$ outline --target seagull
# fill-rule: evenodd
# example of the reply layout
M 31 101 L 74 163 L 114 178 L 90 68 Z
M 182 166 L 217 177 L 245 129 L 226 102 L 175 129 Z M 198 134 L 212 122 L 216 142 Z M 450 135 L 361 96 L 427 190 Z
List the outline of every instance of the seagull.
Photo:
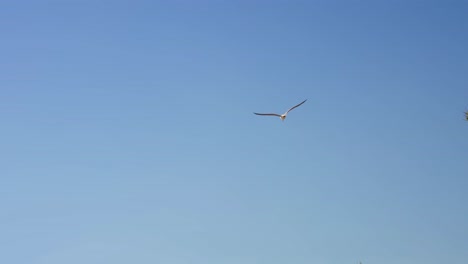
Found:
M 467 112 L 466 110 L 465 115 L 466 120 L 468 120 L 468 110 Z
M 283 114 L 282 115 L 273 113 L 255 113 L 255 112 L 253 113 L 257 115 L 270 116 L 275 116 L 280 117 L 280 118 L 283 122 L 289 112 L 294 109 L 298 107 L 307 101 L 307 99 L 302 102 L 292 107 Z

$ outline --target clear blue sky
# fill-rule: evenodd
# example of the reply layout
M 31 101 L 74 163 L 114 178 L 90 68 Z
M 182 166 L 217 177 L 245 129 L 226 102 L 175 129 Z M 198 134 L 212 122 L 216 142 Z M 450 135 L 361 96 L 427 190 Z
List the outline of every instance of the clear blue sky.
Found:
M 154 263 L 169 264 L 310 264 L 337 264 L 352 263 L 405 264 L 466 263 L 468 252 L 468 126 L 462 112 L 468 110 L 468 1 L 179 1 L 5 1 L 0 4 L 0 262 L 12 264 Z M 305 99 L 309 100 L 281 122 L 279 118 L 254 116 L 252 112 L 282 112 Z

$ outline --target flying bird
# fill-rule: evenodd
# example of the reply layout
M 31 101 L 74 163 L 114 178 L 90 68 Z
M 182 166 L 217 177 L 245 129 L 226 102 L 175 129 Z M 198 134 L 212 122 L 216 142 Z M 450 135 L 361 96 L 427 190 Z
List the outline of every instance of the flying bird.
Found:
M 468 120 L 468 110 L 467 112 L 466 110 L 465 115 L 466 120 Z
M 283 122 L 289 112 L 294 109 L 298 107 L 307 101 L 307 99 L 302 102 L 292 107 L 283 114 L 268 113 L 255 113 L 255 112 L 253 113 L 257 115 L 270 116 L 275 116 L 280 117 L 280 118 Z

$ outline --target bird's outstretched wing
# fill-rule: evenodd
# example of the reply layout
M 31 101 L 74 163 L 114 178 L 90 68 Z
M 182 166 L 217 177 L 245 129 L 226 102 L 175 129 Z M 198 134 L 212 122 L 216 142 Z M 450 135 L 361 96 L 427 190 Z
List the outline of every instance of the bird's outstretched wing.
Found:
M 307 99 L 302 102 L 294 106 L 287 111 L 286 114 L 290 112 L 292 110 L 298 107 L 307 101 Z
M 253 113 L 257 115 L 270 116 L 274 116 L 281 117 L 281 115 L 273 113 L 255 113 L 255 112 Z

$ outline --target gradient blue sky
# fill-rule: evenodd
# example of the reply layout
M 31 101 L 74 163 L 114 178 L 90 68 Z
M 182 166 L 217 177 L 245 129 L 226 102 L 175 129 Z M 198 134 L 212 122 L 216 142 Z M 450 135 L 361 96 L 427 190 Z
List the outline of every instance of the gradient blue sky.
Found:
M 466 263 L 468 256 L 468 124 L 463 118 L 463 111 L 468 110 L 468 1 L 82 1 L 3 1 L 0 5 L 0 210 L 0 262 L 34 264 L 154 263 L 169 264 L 310 264 L 376 263 L 381 264 Z M 277 118 L 254 116 L 252 112 L 280 112 L 305 99 L 309 100 L 282 122 Z

